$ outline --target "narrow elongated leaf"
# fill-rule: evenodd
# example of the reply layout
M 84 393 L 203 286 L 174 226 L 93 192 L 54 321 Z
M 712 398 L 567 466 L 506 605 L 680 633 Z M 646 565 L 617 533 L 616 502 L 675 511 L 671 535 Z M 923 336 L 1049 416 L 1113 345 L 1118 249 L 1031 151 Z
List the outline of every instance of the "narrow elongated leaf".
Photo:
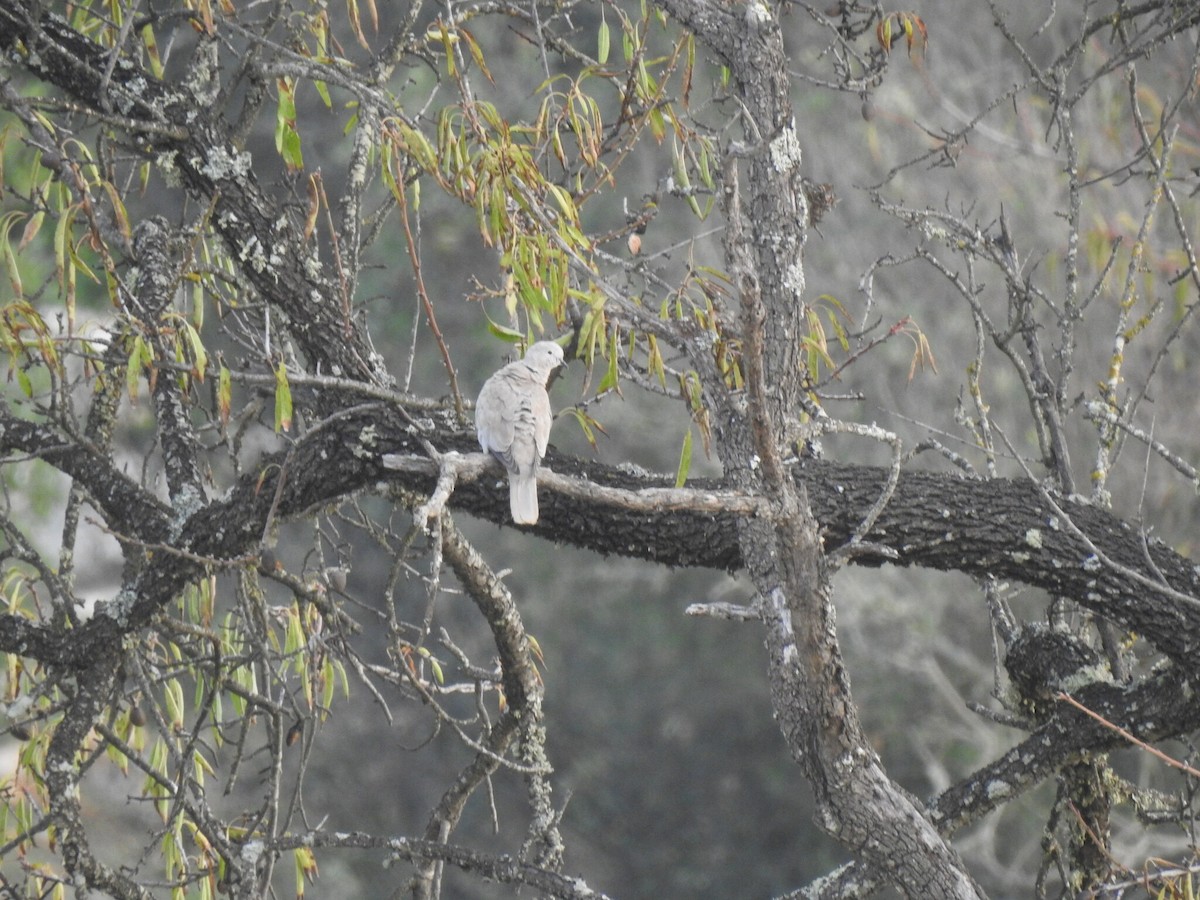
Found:
M 494 83 L 494 79 L 491 74 L 488 68 L 481 48 L 471 33 L 465 28 L 460 26 L 458 32 L 463 39 L 473 60 L 480 70 L 489 81 Z
M 132 241 L 132 230 L 125 206 L 115 186 L 107 181 L 100 181 L 101 186 L 109 197 L 118 226 L 127 243 Z
M 276 386 L 275 399 L 275 412 L 274 423 L 276 432 L 290 430 L 293 414 L 293 402 L 285 364 L 282 360 L 276 368 L 275 373 Z
M 13 211 L 0 218 L 0 253 L 3 257 L 5 270 L 14 294 L 18 298 L 23 297 L 23 287 L 17 264 L 16 256 L 9 237 L 9 233 L 13 225 L 25 217 L 24 213 Z
M 693 441 L 691 428 L 689 427 L 685 434 L 682 446 L 680 459 L 676 474 L 675 487 L 680 488 L 684 486 L 689 472 L 692 458 L 692 453 Z
M 198 381 L 203 382 L 208 362 L 207 352 L 196 328 L 189 322 L 184 321 L 183 329 L 192 363 L 191 373 Z
M 40 210 L 32 215 L 26 223 L 22 236 L 17 248 L 18 252 L 24 250 L 33 239 L 37 236 L 45 217 L 45 212 Z
M 607 63 L 609 55 L 611 38 L 610 30 L 602 11 L 602 18 L 598 33 L 597 61 L 602 65 Z
M 126 369 L 126 386 L 131 402 L 136 403 L 138 394 L 138 384 L 144 367 L 152 362 L 152 354 L 144 338 L 139 334 L 134 337 Z
M 232 393 L 231 372 L 222 362 L 219 368 L 217 397 L 220 419 L 223 427 L 227 425 L 231 414 L 231 399 Z
M 141 30 L 142 41 L 146 49 L 152 73 L 156 78 L 161 79 L 163 75 L 164 69 L 152 24 L 147 24 Z

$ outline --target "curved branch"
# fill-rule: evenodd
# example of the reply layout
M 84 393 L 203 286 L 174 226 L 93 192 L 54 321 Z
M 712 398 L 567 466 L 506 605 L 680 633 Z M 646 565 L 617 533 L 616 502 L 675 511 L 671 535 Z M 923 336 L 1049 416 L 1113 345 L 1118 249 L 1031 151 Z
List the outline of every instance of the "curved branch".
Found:
M 113 462 L 80 437 L 64 434 L 49 425 L 29 421 L 15 417 L 7 406 L 0 406 L 0 457 L 21 453 L 44 461 L 71 478 L 87 492 L 92 502 L 114 529 L 146 541 L 164 540 L 168 534 L 170 511 L 151 493 L 145 490 L 116 467 Z

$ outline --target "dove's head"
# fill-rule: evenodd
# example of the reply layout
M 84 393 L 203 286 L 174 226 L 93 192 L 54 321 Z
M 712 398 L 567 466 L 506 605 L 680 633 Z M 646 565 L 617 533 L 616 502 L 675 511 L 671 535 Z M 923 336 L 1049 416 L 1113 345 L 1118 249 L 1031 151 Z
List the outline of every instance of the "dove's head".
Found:
M 553 341 L 540 341 L 533 344 L 529 349 L 524 358 L 524 363 L 545 379 L 555 370 L 561 368 L 564 364 L 564 352 L 561 346 Z

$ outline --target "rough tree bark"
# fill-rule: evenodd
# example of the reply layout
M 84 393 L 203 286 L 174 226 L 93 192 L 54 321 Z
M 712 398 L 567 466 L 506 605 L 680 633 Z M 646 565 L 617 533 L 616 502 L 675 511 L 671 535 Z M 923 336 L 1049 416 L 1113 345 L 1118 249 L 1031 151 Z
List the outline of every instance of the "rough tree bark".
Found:
M 667 0 L 665 7 L 718 53 L 729 67 L 742 100 L 746 190 L 740 191 L 740 162 L 735 154 L 725 163 L 722 202 L 726 223 L 725 254 L 737 305 L 723 311 L 742 341 L 746 396 L 732 396 L 703 353 L 692 352 L 692 364 L 707 377 L 706 389 L 719 418 L 716 441 L 728 483 L 741 492 L 767 500 L 766 513 L 739 522 L 739 542 L 746 568 L 758 592 L 756 607 L 766 627 L 772 701 L 788 745 L 815 790 L 820 826 L 854 852 L 860 861 L 911 896 L 969 897 L 982 895 L 955 851 L 943 840 L 915 801 L 886 775 L 858 720 L 836 634 L 829 565 L 804 483 L 797 483 L 783 462 L 799 429 L 801 411 L 814 412 L 805 395 L 806 372 L 800 339 L 806 314 L 803 251 L 809 217 L 801 179 L 801 141 L 791 103 L 786 54 L 776 13 L 758 0 L 710 19 L 710 5 Z

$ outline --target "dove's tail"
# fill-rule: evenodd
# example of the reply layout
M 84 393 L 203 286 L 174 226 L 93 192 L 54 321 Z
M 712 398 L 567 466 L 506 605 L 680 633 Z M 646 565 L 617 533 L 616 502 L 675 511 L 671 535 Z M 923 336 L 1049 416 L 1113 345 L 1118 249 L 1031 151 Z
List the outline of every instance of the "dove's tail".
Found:
M 510 474 L 510 508 L 513 521 L 517 524 L 533 524 L 537 522 L 539 515 L 536 474 Z

